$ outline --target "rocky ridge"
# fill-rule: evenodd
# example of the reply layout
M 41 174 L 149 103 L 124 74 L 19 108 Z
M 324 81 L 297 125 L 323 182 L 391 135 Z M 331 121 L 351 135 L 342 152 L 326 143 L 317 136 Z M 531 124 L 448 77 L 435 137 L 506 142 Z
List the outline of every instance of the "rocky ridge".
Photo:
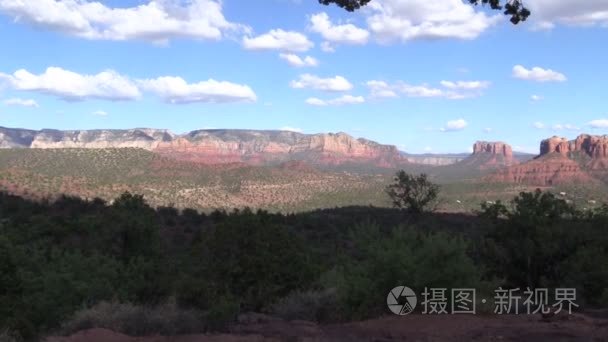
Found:
M 583 134 L 572 140 L 555 136 L 542 141 L 540 145 L 540 155 L 531 161 L 502 170 L 489 177 L 490 180 L 544 186 L 568 183 L 594 183 L 606 178 L 608 171 L 608 136 L 598 136 Z
M 148 129 L 113 130 L 76 130 L 70 131 L 48 130 L 35 131 L 31 130 L 0 128 L 0 148 L 38 148 L 42 149 L 59 148 L 142 148 L 176 159 L 209 164 L 244 162 L 250 164 L 279 163 L 291 160 L 302 160 L 316 164 L 340 165 L 344 163 L 359 162 L 371 163 L 380 167 L 393 167 L 405 162 L 396 147 L 391 145 L 384 145 L 362 138 L 357 139 L 345 133 L 308 134 L 286 131 L 226 130 L 199 130 L 180 135 L 174 134 L 166 130 Z

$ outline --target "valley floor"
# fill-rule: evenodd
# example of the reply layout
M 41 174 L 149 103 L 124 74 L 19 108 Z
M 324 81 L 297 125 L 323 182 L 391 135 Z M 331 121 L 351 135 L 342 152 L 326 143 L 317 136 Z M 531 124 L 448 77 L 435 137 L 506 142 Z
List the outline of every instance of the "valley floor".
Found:
M 439 341 L 527 341 L 531 342 L 550 341 L 608 341 L 608 316 L 602 318 L 579 314 L 574 314 L 570 316 L 556 317 L 546 322 L 539 316 L 512 315 L 508 316 L 467 316 L 459 315 L 439 316 L 417 315 L 398 317 L 388 317 L 360 322 L 321 326 L 311 322 L 299 321 L 287 322 L 260 315 L 256 321 L 241 324 L 233 328 L 232 334 L 137 337 L 131 337 L 104 329 L 93 329 L 82 331 L 68 337 L 49 337 L 46 342 L 138 342 L 143 341 L 166 342 L 170 341 L 185 342 L 203 341 L 207 342 L 236 341 Z

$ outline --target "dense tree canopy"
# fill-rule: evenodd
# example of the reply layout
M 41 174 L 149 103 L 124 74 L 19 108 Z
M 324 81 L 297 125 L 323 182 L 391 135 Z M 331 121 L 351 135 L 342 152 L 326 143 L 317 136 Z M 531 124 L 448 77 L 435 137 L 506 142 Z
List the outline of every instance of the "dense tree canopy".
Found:
M 506 0 L 503 6 L 503 0 L 468 0 L 468 2 L 474 5 L 488 5 L 495 10 L 504 10 L 505 15 L 511 16 L 510 21 L 514 24 L 516 24 L 527 19 L 531 13 L 523 4 L 523 1 L 519 0 Z M 320 4 L 328 5 L 334 3 L 340 7 L 352 12 L 371 2 L 371 0 L 319 0 Z

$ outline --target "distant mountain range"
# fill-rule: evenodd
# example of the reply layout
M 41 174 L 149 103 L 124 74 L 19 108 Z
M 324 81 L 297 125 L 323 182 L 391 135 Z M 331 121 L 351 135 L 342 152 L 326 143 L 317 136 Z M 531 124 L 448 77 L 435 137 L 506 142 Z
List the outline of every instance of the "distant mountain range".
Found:
M 608 136 L 581 135 L 571 142 L 564 138 L 554 137 L 541 141 L 539 156 L 515 152 L 505 142 L 474 142 L 472 154 L 426 154 L 418 155 L 402 152 L 392 145 L 386 145 L 362 138 L 355 138 L 345 133 L 306 134 L 288 131 L 270 130 L 198 130 L 178 135 L 162 129 L 92 130 L 31 130 L 0 127 L 0 148 L 25 148 L 48 149 L 80 148 L 89 149 L 116 148 L 141 148 L 171 159 L 209 165 L 224 164 L 239 164 L 255 166 L 268 165 L 272 166 L 294 161 L 315 167 L 370 171 L 379 169 L 392 170 L 399 168 L 422 171 L 438 175 L 443 179 L 469 179 L 485 176 L 488 181 L 548 186 L 568 182 L 608 182 Z
M 353 163 L 371 164 L 378 167 L 394 167 L 407 162 L 400 154 L 396 147 L 391 145 L 384 145 L 362 138 L 356 139 L 345 133 L 305 134 L 288 131 L 258 130 L 199 130 L 180 135 L 173 134 L 167 130 L 145 129 L 113 130 L 77 130 L 63 131 L 46 129 L 38 131 L 0 127 L 0 148 L 140 148 L 183 161 L 191 161 L 206 164 L 243 163 L 251 165 L 276 164 L 292 160 L 305 161 L 313 165 L 337 165 Z
M 471 153 L 451 154 L 410 154 L 399 151 L 394 145 L 385 145 L 362 138 L 357 139 L 345 133 L 304 134 L 290 131 L 258 130 L 199 130 L 180 135 L 174 134 L 167 130 L 145 128 L 122 130 L 57 130 L 45 129 L 40 131 L 0 127 L 0 148 L 142 148 L 171 158 L 207 164 L 242 163 L 254 165 L 276 164 L 292 160 L 301 161 L 318 166 L 328 166 L 365 164 L 383 168 L 393 168 L 409 164 L 418 164 L 436 166 L 456 164 L 470 157 Z M 523 160 L 532 155 L 516 154 L 516 159 Z

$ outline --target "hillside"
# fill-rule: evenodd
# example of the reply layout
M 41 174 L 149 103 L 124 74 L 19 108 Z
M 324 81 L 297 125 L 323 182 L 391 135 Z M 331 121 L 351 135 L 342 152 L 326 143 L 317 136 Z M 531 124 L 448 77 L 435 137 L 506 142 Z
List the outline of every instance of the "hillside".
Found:
M 62 193 L 76 195 L 86 198 L 100 197 L 110 201 L 124 191 L 146 195 L 146 199 L 155 206 L 171 205 L 204 209 L 243 207 L 247 206 L 275 210 L 290 211 L 355 204 L 383 204 L 386 200 L 382 191 L 386 178 L 381 176 L 323 172 L 316 171 L 305 164 L 287 163 L 275 166 L 249 166 L 241 164 L 228 164 L 212 166 L 189 162 L 175 161 L 146 150 L 134 148 L 105 149 L 0 149 L 0 186 L 14 193 L 23 194 L 33 197 L 54 196 Z
M 212 165 L 218 164 L 245 163 L 252 165 L 274 165 L 291 160 L 300 160 L 321 167 L 333 167 L 345 164 L 356 164 L 381 168 L 391 168 L 406 163 L 395 146 L 382 144 L 362 138 L 357 139 L 345 133 L 306 134 L 288 131 L 258 130 L 198 130 L 179 135 L 171 133 L 167 130 L 149 129 L 109 130 L 82 130 L 64 131 L 44 129 L 39 131 L 5 128 L 0 127 L 0 148 L 37 148 L 41 149 L 60 148 L 82 148 L 87 149 L 110 148 L 140 148 L 179 160 Z

